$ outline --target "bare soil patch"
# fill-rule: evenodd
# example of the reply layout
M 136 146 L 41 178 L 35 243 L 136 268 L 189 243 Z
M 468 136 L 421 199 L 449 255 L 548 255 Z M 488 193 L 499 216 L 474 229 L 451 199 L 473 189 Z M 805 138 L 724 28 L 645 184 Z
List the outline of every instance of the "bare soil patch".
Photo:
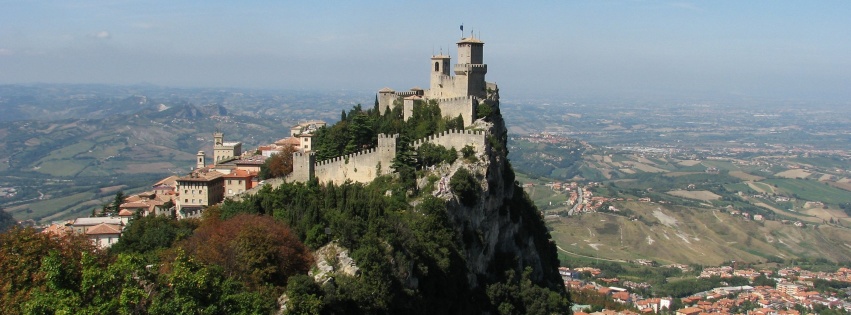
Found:
M 760 181 L 764 179 L 764 177 L 762 177 L 746 173 L 742 171 L 733 171 L 729 172 L 729 175 L 746 181 Z
M 671 172 L 664 174 L 665 176 L 674 177 L 689 175 L 698 174 L 702 173 L 703 172 Z
M 704 201 L 718 200 L 722 197 L 710 191 L 702 190 L 696 191 L 678 190 L 668 191 L 667 193 L 675 196 Z
M 790 170 L 789 170 L 778 173 L 774 175 L 778 177 L 789 178 L 793 179 L 796 178 L 806 178 L 811 175 L 811 173 L 805 170 L 801 169 L 792 169 Z
M 702 162 L 699 160 L 681 160 L 683 161 L 679 161 L 677 164 L 684 166 L 694 166 L 699 164 Z
M 829 185 L 845 190 L 851 191 L 851 183 L 845 182 L 830 182 Z

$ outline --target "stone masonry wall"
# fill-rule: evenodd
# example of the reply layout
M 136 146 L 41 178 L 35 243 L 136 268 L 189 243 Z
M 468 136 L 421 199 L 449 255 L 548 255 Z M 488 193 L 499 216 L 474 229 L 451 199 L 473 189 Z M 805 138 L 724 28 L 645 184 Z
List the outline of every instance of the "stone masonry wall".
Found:
M 393 173 L 391 166 L 396 154 L 398 135 L 389 136 L 381 134 L 378 139 L 378 146 L 372 149 L 348 155 L 317 162 L 313 153 L 295 152 L 293 158 L 293 172 L 285 178 L 285 182 L 305 182 L 315 177 L 320 183 L 328 183 L 341 184 L 348 180 L 367 184 L 379 176 Z M 427 142 L 443 146 L 447 148 L 454 148 L 459 151 L 468 145 L 472 146 L 478 154 L 484 153 L 487 145 L 486 135 L 485 131 L 457 130 L 451 130 L 416 141 L 411 145 L 415 149 Z
M 426 138 L 415 141 L 412 145 L 414 149 L 420 148 L 418 147 L 427 142 L 446 147 L 447 149 L 454 148 L 459 151 L 468 145 L 472 146 L 479 154 L 485 152 L 486 144 L 486 135 L 484 131 L 460 130 L 449 130 Z
M 438 104 L 440 108 L 442 116 L 451 118 L 455 118 L 461 115 L 464 121 L 465 127 L 472 125 L 476 117 L 476 107 L 478 104 L 478 100 L 474 97 L 468 96 L 466 97 L 461 97 L 437 99 Z
M 360 152 L 323 161 L 317 162 L 314 168 L 314 173 L 319 182 L 324 183 L 328 183 L 341 184 L 348 180 L 355 182 L 367 183 L 379 176 L 392 173 L 391 164 L 396 155 L 396 148 L 398 135 L 389 136 L 381 134 L 378 139 L 378 147 Z

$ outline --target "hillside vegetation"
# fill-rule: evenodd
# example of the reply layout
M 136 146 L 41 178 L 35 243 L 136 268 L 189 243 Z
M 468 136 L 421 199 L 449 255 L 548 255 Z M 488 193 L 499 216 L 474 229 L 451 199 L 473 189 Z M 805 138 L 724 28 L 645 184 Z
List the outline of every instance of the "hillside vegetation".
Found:
M 642 152 L 594 147 L 571 139 L 515 138 L 510 143 L 512 161 L 524 175 L 518 177 L 523 184 L 532 184 L 525 188 L 548 217 L 548 224 L 563 255 L 584 256 L 618 260 L 650 259 L 663 263 L 677 263 L 713 265 L 726 261 L 763 262 L 768 260 L 822 257 L 832 261 L 851 262 L 849 251 L 836 248 L 851 249 L 851 219 L 848 214 L 851 192 L 842 188 L 847 179 L 838 168 L 851 166 L 851 162 L 840 158 L 751 156 L 704 159 L 694 153 Z M 613 206 L 621 212 L 593 213 L 567 217 L 566 193 L 544 185 L 548 183 L 573 181 L 580 183 L 597 182 L 602 184 L 590 189 L 594 195 L 611 199 L 603 207 Z M 760 214 L 765 222 L 751 220 Z M 650 202 L 638 202 L 638 198 L 649 198 Z

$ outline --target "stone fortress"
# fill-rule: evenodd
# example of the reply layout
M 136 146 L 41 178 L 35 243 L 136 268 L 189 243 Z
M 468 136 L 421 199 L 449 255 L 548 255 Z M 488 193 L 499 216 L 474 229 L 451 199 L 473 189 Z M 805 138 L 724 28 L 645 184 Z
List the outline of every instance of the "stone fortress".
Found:
M 401 101 L 403 106 L 403 116 L 405 120 L 409 119 L 413 111 L 413 107 L 417 100 L 427 101 L 434 100 L 439 104 L 442 115 L 453 118 L 461 116 L 467 126 L 472 125 L 476 118 L 476 109 L 480 102 L 487 102 L 498 101 L 498 86 L 494 83 L 486 82 L 487 65 L 483 63 L 483 42 L 472 36 L 457 42 L 459 59 L 452 69 L 455 75 L 450 72 L 451 56 L 441 54 L 432 56 L 430 60 L 430 88 L 426 90 L 416 87 L 404 92 L 398 92 L 388 88 L 384 88 L 378 91 L 379 110 L 381 115 Z
M 417 140 L 412 144 L 415 149 L 424 143 L 431 143 L 454 149 L 459 151 L 468 145 L 474 148 L 477 154 L 482 154 L 487 151 L 486 132 L 476 130 L 477 107 L 481 104 L 487 104 L 494 107 L 498 106 L 499 95 L 497 84 L 484 81 L 488 66 L 483 63 L 483 42 L 472 36 L 457 41 L 459 60 L 453 67 L 454 77 L 450 71 L 450 56 L 440 54 L 431 57 L 429 67 L 431 71 L 430 89 L 413 88 L 409 91 L 397 92 L 389 88 L 384 88 L 378 91 L 379 112 L 383 114 L 395 106 L 403 106 L 403 119 L 408 120 L 412 115 L 414 106 L 433 100 L 437 102 L 443 116 L 451 118 L 462 116 L 466 130 L 451 130 L 422 139 Z M 367 183 L 379 176 L 392 173 L 391 165 L 397 151 L 398 135 L 385 135 L 381 134 L 376 147 L 368 150 L 323 161 L 316 161 L 314 153 L 306 149 L 293 153 L 293 172 L 284 179 L 288 182 L 304 182 L 315 178 L 322 183 L 340 184 L 348 180 L 355 182 Z

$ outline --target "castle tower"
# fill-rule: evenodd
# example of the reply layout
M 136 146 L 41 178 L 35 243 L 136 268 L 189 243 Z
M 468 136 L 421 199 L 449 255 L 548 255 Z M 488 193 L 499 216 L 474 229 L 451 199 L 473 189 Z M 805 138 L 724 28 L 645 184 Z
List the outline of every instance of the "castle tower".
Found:
M 454 72 L 457 76 L 456 83 L 455 92 L 461 95 L 482 97 L 486 97 L 486 88 L 485 75 L 487 72 L 487 65 L 483 63 L 483 42 L 473 36 L 463 39 L 457 43 L 458 49 L 458 62 L 454 67 Z
M 196 168 L 198 169 L 205 168 L 206 166 L 205 155 L 204 151 L 198 151 L 198 153 L 196 155 L 197 158 L 195 159 L 197 160 L 196 164 Z
M 450 63 L 450 56 L 439 54 L 431 57 L 430 64 L 431 71 L 430 88 L 434 97 L 442 97 L 443 91 L 451 89 L 452 81 L 451 82 Z

